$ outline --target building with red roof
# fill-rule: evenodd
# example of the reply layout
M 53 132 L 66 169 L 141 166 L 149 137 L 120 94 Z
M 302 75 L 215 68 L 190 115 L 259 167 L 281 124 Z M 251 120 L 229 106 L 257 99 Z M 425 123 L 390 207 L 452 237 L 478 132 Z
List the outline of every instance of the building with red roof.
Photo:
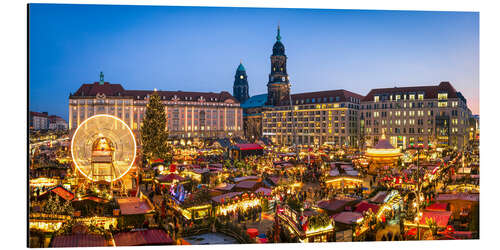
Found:
M 107 114 L 116 116 L 121 119 L 133 130 L 138 130 L 145 115 L 146 107 L 150 96 L 154 93 L 158 95 L 164 105 L 167 118 L 167 126 L 171 137 L 178 138 L 202 137 L 221 138 L 232 136 L 241 136 L 243 132 L 243 119 L 240 104 L 230 93 L 223 91 L 219 93 L 207 92 L 168 91 L 146 90 L 127 90 L 120 84 L 105 82 L 101 71 L 100 81 L 88 84 L 84 84 L 77 90 L 69 95 L 69 129 L 74 130 L 86 119 L 97 114 Z

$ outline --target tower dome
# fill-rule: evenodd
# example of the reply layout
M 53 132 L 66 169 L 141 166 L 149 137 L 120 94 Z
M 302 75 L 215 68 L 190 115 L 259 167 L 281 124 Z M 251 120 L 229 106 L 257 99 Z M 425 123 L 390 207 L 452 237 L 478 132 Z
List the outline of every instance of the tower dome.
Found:
M 285 48 L 282 42 L 281 43 L 280 28 L 278 24 L 277 36 L 276 37 L 277 41 L 275 43 L 273 47 L 273 55 L 285 55 Z

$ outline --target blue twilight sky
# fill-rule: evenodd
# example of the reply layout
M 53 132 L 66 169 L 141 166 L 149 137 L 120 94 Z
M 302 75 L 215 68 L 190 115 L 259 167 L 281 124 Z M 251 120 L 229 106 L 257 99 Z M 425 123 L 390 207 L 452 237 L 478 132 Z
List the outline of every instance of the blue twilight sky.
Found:
M 282 40 L 288 57 L 287 65 L 293 93 L 324 90 L 344 89 L 365 95 L 373 88 L 419 85 L 435 85 L 442 81 L 450 81 L 456 89 L 464 94 L 473 113 L 479 115 L 479 14 L 471 12 L 429 12 L 287 9 L 182 7 L 150 6 L 72 5 L 33 4 L 29 6 L 29 38 L 30 110 L 59 115 L 68 119 L 68 93 L 74 92 L 84 83 L 99 81 L 99 71 L 103 71 L 107 82 L 122 84 L 125 89 L 203 91 L 219 92 L 223 90 L 231 93 L 235 71 L 241 59 L 247 71 L 251 95 L 265 93 L 270 67 L 270 57 L 276 37 L 276 25 L 280 23 Z

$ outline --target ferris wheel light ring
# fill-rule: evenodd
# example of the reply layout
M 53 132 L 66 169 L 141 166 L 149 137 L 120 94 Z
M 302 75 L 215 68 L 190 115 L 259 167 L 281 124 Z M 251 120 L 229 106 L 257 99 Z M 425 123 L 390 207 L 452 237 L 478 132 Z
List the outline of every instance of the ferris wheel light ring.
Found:
M 137 150 L 136 139 L 132 131 L 128 125 L 122 120 L 118 117 L 106 114 L 100 114 L 89 117 L 85 120 L 79 125 L 75 131 L 75 132 L 72 137 L 71 144 L 71 153 L 73 162 L 77 170 L 88 179 L 92 181 L 96 181 L 96 180 L 87 175 L 87 174 L 82 170 L 83 166 L 79 166 L 75 157 L 73 148 L 74 146 L 74 141 L 75 137 L 78 133 L 79 129 L 84 126 L 87 122 L 93 119 L 100 117 L 108 117 L 120 122 L 126 129 L 130 134 L 132 138 L 133 144 L 133 156 L 129 166 L 127 168 L 121 175 L 111 180 L 113 182 L 120 179 L 128 173 L 132 167 L 135 161 L 136 157 Z

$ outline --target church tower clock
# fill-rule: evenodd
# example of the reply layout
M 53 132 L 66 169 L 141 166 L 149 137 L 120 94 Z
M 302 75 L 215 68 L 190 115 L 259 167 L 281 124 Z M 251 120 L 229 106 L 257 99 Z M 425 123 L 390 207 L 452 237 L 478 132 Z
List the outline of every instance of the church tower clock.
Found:
M 267 105 L 271 105 L 276 106 L 287 102 L 290 94 L 290 84 L 286 66 L 287 58 L 285 54 L 285 48 L 282 42 L 281 43 L 280 28 L 278 24 L 276 41 L 273 47 L 273 52 L 271 56 L 271 72 L 269 75 L 269 81 L 267 85 L 268 91 Z
M 240 103 L 244 103 L 248 98 L 249 100 L 249 88 L 247 79 L 247 75 L 244 67 L 241 62 L 240 63 L 236 71 L 235 78 L 233 86 L 233 95 Z

